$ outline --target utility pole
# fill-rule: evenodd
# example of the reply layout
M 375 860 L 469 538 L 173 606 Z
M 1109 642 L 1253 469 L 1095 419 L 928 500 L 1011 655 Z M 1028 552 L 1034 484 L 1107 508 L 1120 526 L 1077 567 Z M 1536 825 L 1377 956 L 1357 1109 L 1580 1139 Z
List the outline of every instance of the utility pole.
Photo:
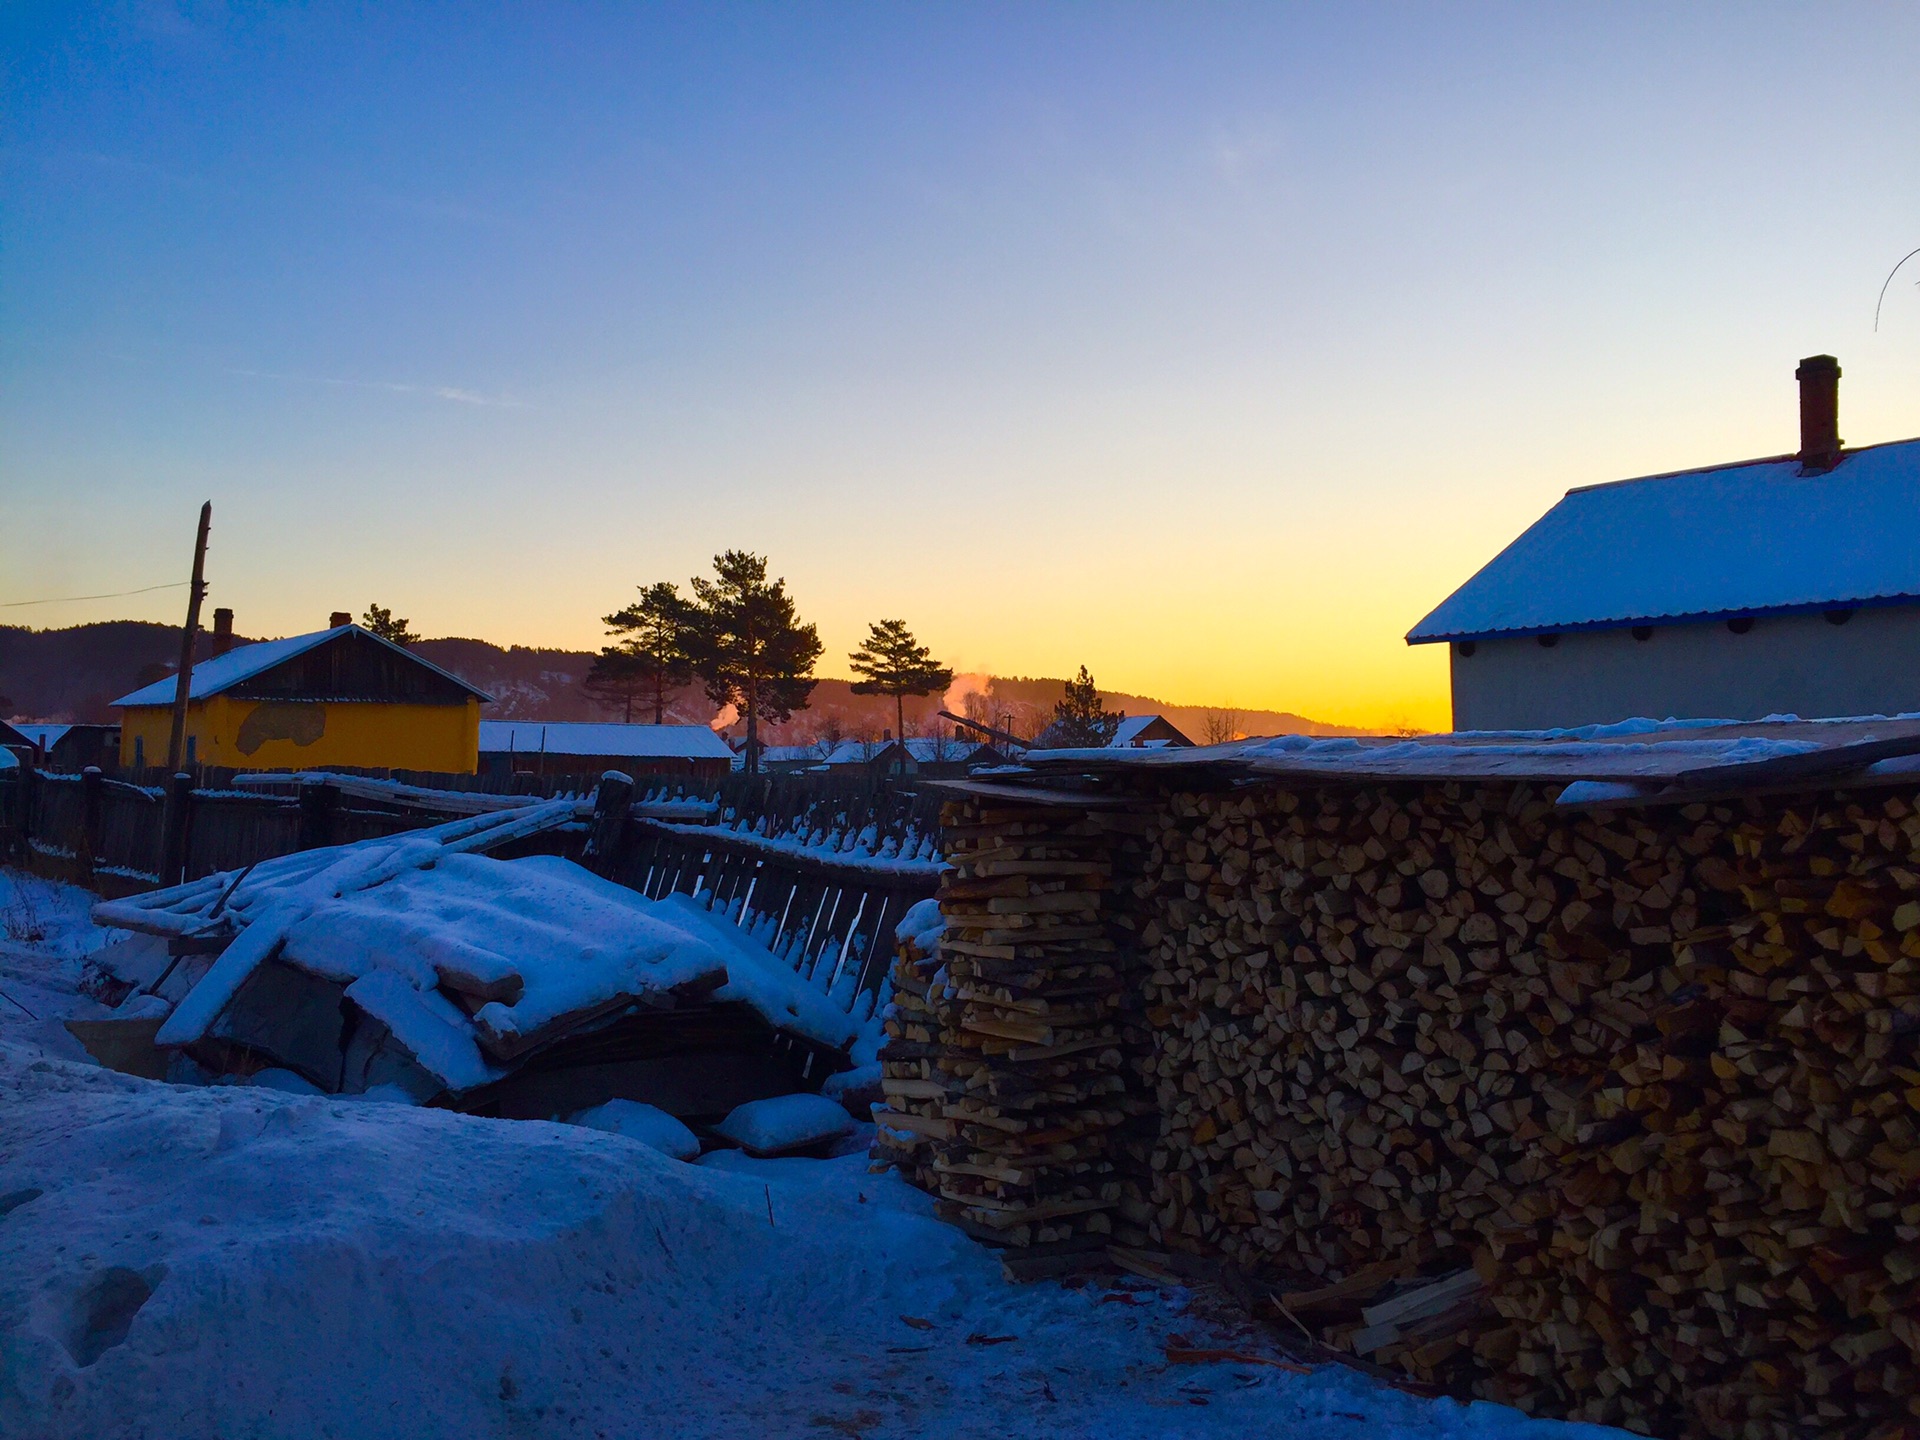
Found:
M 194 555 L 188 612 L 183 633 L 180 663 L 177 674 L 167 763 L 169 776 L 179 772 L 183 758 L 185 728 L 200 610 L 205 588 L 203 581 L 205 557 L 210 526 L 211 504 L 204 502 L 200 515 Z

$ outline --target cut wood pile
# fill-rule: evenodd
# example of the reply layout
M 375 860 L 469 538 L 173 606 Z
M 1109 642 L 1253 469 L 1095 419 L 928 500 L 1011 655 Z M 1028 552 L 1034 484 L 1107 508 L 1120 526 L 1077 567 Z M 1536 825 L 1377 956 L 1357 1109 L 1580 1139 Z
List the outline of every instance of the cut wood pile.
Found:
M 1084 814 L 966 802 L 949 805 L 943 819 L 950 869 L 939 895 L 945 930 L 930 954 L 914 938 L 903 942 L 894 969 L 894 1002 L 882 1055 L 887 1109 L 880 1113 L 882 1154 L 941 1200 L 942 1213 L 982 1238 L 1004 1245 L 1069 1251 L 1110 1237 L 1124 1189 L 1115 1156 L 1125 1126 L 1148 1109 L 1138 1095 L 1128 1051 L 1140 1045 L 1132 983 L 1107 922 L 1102 901 L 1112 876 L 1113 835 L 1107 823 Z
M 1156 1238 L 1220 1251 L 1247 1270 L 1284 1277 L 1287 1312 L 1327 1341 L 1454 1387 L 1469 1379 L 1488 1301 L 1472 1284 L 1445 1291 L 1446 1305 L 1368 1318 L 1393 1292 L 1467 1267 L 1481 1232 L 1544 1174 L 1537 1144 L 1572 1108 L 1646 1003 L 1654 965 L 1665 953 L 1679 893 L 1664 867 L 1643 873 L 1630 904 L 1603 890 L 1618 847 L 1643 843 L 1609 829 L 1569 830 L 1539 791 L 1470 792 L 1400 787 L 1174 796 L 1139 885 L 1162 1137 L 1153 1157 Z
M 1630 1033 L 1578 1109 L 1542 1143 L 1552 1183 L 1524 1196 L 1481 1260 L 1507 1324 L 1488 1391 L 1546 1412 L 1607 1419 L 1655 1434 L 1909 1436 L 1920 1432 L 1920 1187 L 1920 1061 L 1920 822 L 1909 794 L 1865 793 L 1762 806 L 1695 808 L 1674 816 L 1682 849 L 1701 856 L 1691 871 L 1704 923 L 1679 932 Z
M 1667 1436 L 1914 1435 L 1919 1405 L 1920 1121 L 1920 823 L 1909 792 L 1871 791 L 1589 812 L 1555 808 L 1556 785 L 1407 783 L 1140 795 L 1146 846 L 1135 870 L 1108 819 L 970 804 L 955 814 L 943 952 L 900 955 L 886 1079 L 898 1160 L 973 1228 L 1046 1244 L 1115 1226 L 1120 1240 L 1218 1255 L 1259 1279 L 1277 1318 L 1341 1349 L 1454 1391 Z M 1125 1122 L 1144 1098 L 1158 1137 L 1137 1152 Z M 1129 1043 L 1128 996 L 1144 1002 L 1145 1043 Z

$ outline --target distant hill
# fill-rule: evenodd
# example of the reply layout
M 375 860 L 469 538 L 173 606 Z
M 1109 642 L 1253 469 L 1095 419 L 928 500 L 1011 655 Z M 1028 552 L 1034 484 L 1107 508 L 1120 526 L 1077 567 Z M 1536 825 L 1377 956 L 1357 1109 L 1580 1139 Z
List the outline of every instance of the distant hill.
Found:
M 48 631 L 0 625 L 0 715 L 22 719 L 70 722 L 108 722 L 117 718 L 111 700 L 172 672 L 178 654 L 179 628 L 150 622 L 114 621 Z M 620 719 L 595 705 L 581 687 L 593 656 L 587 652 L 514 646 L 504 648 L 479 639 L 452 637 L 417 641 L 415 652 L 495 697 L 482 713 L 489 718 L 556 721 Z M 768 743 L 805 743 L 827 734 L 874 739 L 894 725 L 893 705 L 884 697 L 853 695 L 847 680 L 823 679 L 814 688 L 809 709 L 766 731 Z M 951 694 L 956 713 L 965 713 L 963 691 L 985 697 L 975 705 L 1025 737 L 1038 733 L 1065 685 L 1055 678 L 969 676 Z M 1207 739 L 1209 708 L 1177 705 L 1146 696 L 1102 691 L 1105 704 L 1131 714 L 1159 713 L 1199 744 Z M 1288 712 L 1244 709 L 1231 716 L 1237 734 L 1359 734 L 1362 730 L 1326 724 Z M 702 723 L 715 717 L 715 708 L 696 685 L 674 695 L 666 718 L 673 723 Z M 907 701 L 907 724 L 912 731 L 933 722 L 944 696 Z M 210 655 L 210 636 L 200 635 L 196 659 Z

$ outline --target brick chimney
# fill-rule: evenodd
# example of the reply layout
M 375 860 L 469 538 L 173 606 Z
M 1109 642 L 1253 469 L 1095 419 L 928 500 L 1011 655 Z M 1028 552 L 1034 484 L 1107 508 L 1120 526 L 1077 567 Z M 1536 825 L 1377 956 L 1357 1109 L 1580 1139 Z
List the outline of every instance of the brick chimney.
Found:
M 1827 354 L 1803 358 L 1795 373 L 1799 384 L 1801 444 L 1799 455 L 1802 476 L 1828 473 L 1839 463 L 1841 446 L 1837 422 L 1838 383 L 1842 372 L 1836 358 Z
M 213 617 L 212 646 L 212 655 L 216 657 L 223 655 L 233 648 L 234 640 L 233 628 L 234 612 L 230 607 L 215 608 Z
M 350 612 L 331 612 L 327 628 L 338 628 L 352 623 L 352 618 Z

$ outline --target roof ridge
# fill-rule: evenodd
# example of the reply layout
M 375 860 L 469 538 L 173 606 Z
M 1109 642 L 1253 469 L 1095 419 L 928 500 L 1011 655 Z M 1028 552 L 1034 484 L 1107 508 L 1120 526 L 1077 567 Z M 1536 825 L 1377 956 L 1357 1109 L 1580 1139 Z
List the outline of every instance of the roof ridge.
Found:
M 1738 461 L 1703 465 L 1570 487 L 1566 492 L 1566 496 L 1639 483 L 1735 470 L 1758 466 L 1800 461 L 1799 451 Z M 1841 463 L 1854 456 L 1892 447 L 1920 443 L 1920 436 L 1916 436 L 1853 447 L 1843 447 L 1840 453 Z

